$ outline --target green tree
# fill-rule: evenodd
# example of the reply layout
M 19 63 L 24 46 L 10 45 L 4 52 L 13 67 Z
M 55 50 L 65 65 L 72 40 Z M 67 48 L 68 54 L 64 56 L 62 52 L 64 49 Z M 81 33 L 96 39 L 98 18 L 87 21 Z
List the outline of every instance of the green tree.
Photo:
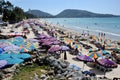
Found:
M 17 16 L 15 17 L 17 17 L 17 21 L 20 21 L 24 19 L 25 18 L 23 9 L 19 8 L 20 7 L 15 7 L 13 11 L 13 13 L 14 11 Z
M 11 15 L 11 11 L 7 9 L 4 9 L 3 12 L 4 13 L 3 16 L 3 21 L 9 21 L 9 19 Z

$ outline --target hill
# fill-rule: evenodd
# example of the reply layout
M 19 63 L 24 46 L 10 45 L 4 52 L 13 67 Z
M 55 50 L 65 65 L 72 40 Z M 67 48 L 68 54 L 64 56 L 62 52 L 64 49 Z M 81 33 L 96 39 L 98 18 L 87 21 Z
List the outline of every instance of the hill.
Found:
M 27 13 L 31 14 L 39 18 L 47 18 L 52 17 L 54 16 L 50 14 L 39 10 L 30 10 L 25 13 Z
M 55 16 L 55 17 L 60 18 L 73 18 L 86 17 L 118 17 L 118 16 L 110 14 L 100 14 L 91 12 L 84 10 L 68 9 L 67 9 L 63 11 Z
M 120 17 L 120 16 L 109 14 L 104 14 L 94 13 L 89 11 L 83 10 L 69 9 L 65 9 L 67 10 L 64 10 L 58 14 L 54 16 L 48 13 L 38 10 L 30 10 L 25 13 L 27 13 L 31 14 L 39 18 L 85 18 L 98 17 Z

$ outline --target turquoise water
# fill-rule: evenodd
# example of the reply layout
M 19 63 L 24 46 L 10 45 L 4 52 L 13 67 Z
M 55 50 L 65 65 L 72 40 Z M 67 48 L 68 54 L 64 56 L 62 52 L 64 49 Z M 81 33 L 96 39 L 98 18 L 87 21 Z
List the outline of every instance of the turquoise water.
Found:
M 120 39 L 120 17 L 116 17 L 118 18 L 50 18 L 44 19 L 50 23 L 55 24 L 61 25 L 60 26 L 62 27 L 64 24 L 64 27 L 69 28 L 75 30 L 79 32 L 82 32 L 84 29 L 84 32 L 88 32 L 88 31 L 92 34 L 96 34 L 96 36 L 99 32 L 101 33 L 105 33 L 107 37 L 111 39 L 111 38 L 114 39 L 118 39 L 116 40 Z

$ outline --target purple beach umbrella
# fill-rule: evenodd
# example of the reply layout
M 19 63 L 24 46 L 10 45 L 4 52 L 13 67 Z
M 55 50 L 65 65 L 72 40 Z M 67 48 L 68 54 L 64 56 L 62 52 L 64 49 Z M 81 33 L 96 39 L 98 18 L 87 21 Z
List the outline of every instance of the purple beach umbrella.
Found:
M 4 48 L 8 46 L 12 45 L 12 44 L 5 42 L 0 42 L 0 48 Z
M 49 48 L 48 52 L 53 52 L 61 50 L 61 46 L 57 45 L 52 45 L 50 49 Z
M 51 38 L 49 39 L 42 39 L 38 42 L 42 42 L 40 43 L 45 42 L 49 42 L 47 41 L 52 42 L 57 40 L 55 38 Z
M 42 45 L 43 46 L 47 45 L 45 46 L 49 45 L 48 46 L 52 44 L 54 42 L 46 41 L 48 42 L 43 42 Z
M 48 42 L 50 40 L 48 39 L 42 39 L 38 41 L 42 43 L 43 42 Z
M 65 46 L 62 46 L 62 50 L 64 51 L 69 50 L 69 47 Z
M 53 38 L 49 38 L 49 41 L 56 41 L 58 39 L 51 37 Z
M 8 46 L 3 49 L 6 51 L 13 51 L 20 50 L 20 47 L 13 45 L 9 46 Z
M 93 61 L 89 56 L 83 55 L 78 55 L 76 58 L 82 61 L 89 62 L 93 62 Z
M 46 37 L 48 35 L 42 34 L 41 34 L 37 36 L 39 39 L 42 39 Z
M 7 60 L 0 60 L 0 68 L 1 68 L 7 65 L 8 61 L 7 63 Z
M 52 36 L 48 36 L 44 37 L 47 39 L 54 38 Z
M 61 43 L 58 41 L 54 41 L 53 44 L 56 45 Z
M 98 62 L 98 63 L 103 66 L 107 68 L 117 68 L 117 64 L 114 62 L 108 59 L 100 59 L 96 61 Z
M 83 61 L 83 68 L 82 68 L 84 71 L 84 63 L 89 62 L 93 62 L 93 61 L 89 56 L 83 55 L 78 55 L 76 58 L 79 60 Z

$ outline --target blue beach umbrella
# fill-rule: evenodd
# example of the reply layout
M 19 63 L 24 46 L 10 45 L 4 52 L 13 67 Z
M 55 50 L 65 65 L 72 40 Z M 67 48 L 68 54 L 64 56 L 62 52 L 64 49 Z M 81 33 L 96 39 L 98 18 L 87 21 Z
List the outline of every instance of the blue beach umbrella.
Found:
M 108 54 L 110 53 L 104 50 L 101 50 L 100 53 L 104 55 Z
M 13 39 L 20 41 L 20 42 L 24 41 L 24 38 L 20 36 L 16 37 Z
M 27 59 L 31 57 L 30 54 L 22 53 L 23 54 L 18 54 L 17 53 L 16 58 L 23 59 Z
M 27 49 L 30 50 L 34 50 L 36 48 L 34 47 L 36 46 L 32 45 Z
M 16 51 L 7 51 L 9 52 L 4 52 L 1 54 L 0 55 L 0 60 L 5 60 L 6 58 L 15 57 L 16 57 L 17 53 L 18 54 L 20 53 Z
M 89 49 L 89 52 L 95 52 L 99 50 L 97 49 L 91 49 L 93 48 Z
M 0 54 L 4 51 L 2 50 L 4 49 L 0 48 Z
M 29 50 L 28 49 L 23 47 L 24 48 L 21 48 L 19 52 L 23 53 L 24 52 L 28 52 Z
M 24 62 L 24 60 L 17 58 L 5 58 L 7 59 L 4 59 L 8 61 L 8 65 L 20 64 L 20 63 Z
M 8 54 L 0 54 L 0 60 L 5 60 L 5 59 L 10 57 L 12 55 Z

